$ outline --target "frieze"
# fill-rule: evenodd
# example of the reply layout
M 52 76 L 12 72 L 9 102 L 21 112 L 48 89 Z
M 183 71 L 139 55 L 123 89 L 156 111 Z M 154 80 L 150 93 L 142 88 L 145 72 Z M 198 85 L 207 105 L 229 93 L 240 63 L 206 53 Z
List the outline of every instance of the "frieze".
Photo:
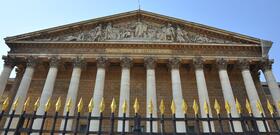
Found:
M 54 42 L 68 41 L 71 42 L 91 42 L 122 41 L 126 41 L 161 42 L 166 42 L 189 43 L 217 43 L 222 44 L 237 43 L 239 42 L 227 40 L 211 36 L 210 35 L 196 32 L 190 30 L 177 24 L 168 23 L 166 24 L 160 24 L 145 20 L 130 20 L 132 21 L 122 22 L 114 24 L 110 22 L 97 24 L 96 26 L 90 29 L 82 30 L 55 36 L 51 37 L 37 38 L 31 40 L 37 41 Z

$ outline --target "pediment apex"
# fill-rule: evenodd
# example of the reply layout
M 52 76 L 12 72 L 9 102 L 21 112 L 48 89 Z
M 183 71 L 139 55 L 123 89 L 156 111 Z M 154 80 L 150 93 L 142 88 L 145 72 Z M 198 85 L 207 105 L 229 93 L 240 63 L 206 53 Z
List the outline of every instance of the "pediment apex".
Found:
M 175 18 L 162 15 L 151 12 L 140 10 L 133 11 L 117 14 L 93 19 L 79 22 L 56 27 L 10 37 L 5 38 L 6 43 L 10 43 L 22 41 L 41 41 L 45 42 L 78 41 L 90 42 L 109 41 L 133 41 L 137 42 L 141 41 L 162 42 L 197 43 L 217 43 L 221 44 L 225 43 L 248 44 L 261 44 L 260 39 L 224 30 L 200 24 Z

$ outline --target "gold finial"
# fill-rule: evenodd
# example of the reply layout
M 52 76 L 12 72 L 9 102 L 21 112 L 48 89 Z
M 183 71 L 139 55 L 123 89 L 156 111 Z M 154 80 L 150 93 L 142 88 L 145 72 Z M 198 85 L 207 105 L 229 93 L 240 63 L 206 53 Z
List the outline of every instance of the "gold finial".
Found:
M 39 109 L 40 103 L 40 98 L 37 98 L 36 102 L 34 104 L 34 109 L 32 110 L 37 111 L 38 107 Z
M 45 105 L 45 112 L 46 112 L 50 109 L 51 105 L 51 100 L 50 102 L 51 98 L 49 97 Z
M 149 113 L 152 114 L 153 112 L 153 104 L 152 99 L 151 99 L 148 106 Z
M 185 100 L 183 98 L 182 106 L 182 110 L 184 113 L 185 115 L 187 113 L 188 107 L 188 106 Z
M 217 115 L 219 115 L 221 110 L 221 108 L 216 98 L 215 100 L 214 107 L 216 111 Z
M 171 107 L 172 114 L 175 114 L 176 112 L 176 106 L 174 100 L 172 100 Z
M 246 108 L 249 114 L 252 114 L 251 106 L 247 98 L 246 101 Z
M 236 108 L 238 113 L 241 114 L 242 112 L 241 106 L 237 98 L 236 99 Z
M 61 98 L 60 96 L 57 100 L 57 101 L 55 105 L 55 111 L 58 112 L 60 110 L 61 106 Z
M 88 105 L 88 111 L 89 113 L 92 112 L 94 105 L 93 104 L 93 100 L 92 97 Z
M 267 100 L 267 107 L 271 115 L 273 116 L 274 112 L 274 109 L 272 105 L 268 99 Z
M 114 97 L 111 104 L 111 113 L 114 113 L 117 107 L 116 102 Z
M 160 112 L 163 116 L 165 109 L 164 100 L 162 99 L 160 103 L 159 110 L 160 108 Z
M 140 108 L 140 106 L 137 98 L 136 98 L 133 106 L 135 114 L 138 113 L 138 112 Z
M 198 113 L 199 108 L 197 103 L 195 99 L 193 102 L 193 109 L 195 113 L 196 116 Z
M 258 110 L 260 113 L 261 114 L 263 114 L 263 111 L 262 106 L 259 100 L 257 100 L 256 106 Z
M 70 97 L 66 105 L 66 111 L 69 112 L 72 106 L 72 99 Z
M 2 111 L 6 111 L 7 107 L 8 109 L 9 101 L 9 97 L 7 97 L 4 101 L 2 105 Z
M 100 113 L 104 112 L 105 108 L 105 102 L 103 97 L 100 103 Z
M 77 106 L 78 110 L 78 114 L 79 113 L 82 111 L 83 107 L 83 101 L 82 97 L 81 97 Z
M 204 110 L 206 114 L 209 114 L 209 107 L 207 101 L 205 101 L 204 104 Z
M 14 102 L 13 101 L 12 109 L 15 110 L 16 110 L 17 106 L 18 106 L 19 98 L 18 96 Z
M 126 99 L 125 99 L 122 106 L 123 112 L 124 113 L 126 113 L 127 107 L 127 103 Z
M 225 104 L 225 108 L 228 114 L 232 113 L 231 112 L 231 107 L 228 101 L 226 101 Z
M 26 111 L 30 103 L 30 97 L 28 97 L 25 102 L 24 104 L 23 111 Z

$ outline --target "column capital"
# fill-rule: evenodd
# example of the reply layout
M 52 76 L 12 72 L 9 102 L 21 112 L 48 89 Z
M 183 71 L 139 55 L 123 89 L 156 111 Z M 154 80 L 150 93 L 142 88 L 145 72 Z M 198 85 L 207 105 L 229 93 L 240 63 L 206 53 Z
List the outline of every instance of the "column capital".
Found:
M 86 64 L 86 63 L 82 57 L 77 57 L 72 59 L 73 63 L 73 66 L 76 67 L 81 68 L 85 66 Z
M 216 63 L 219 70 L 223 69 L 227 69 L 228 62 L 229 61 L 224 59 L 224 58 L 218 58 L 217 60 L 216 58 Z
M 50 57 L 49 60 L 49 66 L 52 67 L 57 67 L 58 66 L 60 62 L 60 58 L 56 56 L 52 56 L 54 57 Z
M 133 58 L 126 57 L 122 57 L 124 58 L 120 58 L 121 62 L 122 69 L 123 68 L 131 68 L 133 64 L 132 59 Z
M 106 68 L 109 64 L 108 59 L 105 57 L 99 56 L 101 57 L 97 57 L 96 60 L 96 64 L 98 68 Z
M 179 69 L 181 61 L 178 57 L 173 57 L 175 58 L 170 58 L 169 61 L 169 67 L 172 69 Z
M 26 58 L 27 64 L 26 62 L 27 67 L 31 67 L 34 68 L 36 66 L 37 62 L 37 58 L 33 56 L 30 56 Z
M 274 60 L 270 59 L 262 59 L 261 62 L 260 67 L 261 65 L 261 69 L 264 71 L 267 70 L 271 70 L 272 69 L 272 65 L 274 62 Z
M 2 56 L 2 58 L 4 61 L 4 66 L 11 67 L 12 69 L 15 65 L 15 57 L 7 56 Z
M 149 69 L 154 69 L 156 65 L 156 59 L 153 57 L 149 57 L 151 56 L 147 57 L 144 57 L 144 63 L 146 68 Z
M 250 61 L 247 59 L 239 59 L 238 61 L 238 65 L 241 70 L 243 70 L 248 69 L 249 71 L 250 67 Z
M 196 70 L 197 69 L 203 69 L 204 63 L 204 61 L 202 57 L 196 57 L 194 58 L 193 59 L 193 64 Z

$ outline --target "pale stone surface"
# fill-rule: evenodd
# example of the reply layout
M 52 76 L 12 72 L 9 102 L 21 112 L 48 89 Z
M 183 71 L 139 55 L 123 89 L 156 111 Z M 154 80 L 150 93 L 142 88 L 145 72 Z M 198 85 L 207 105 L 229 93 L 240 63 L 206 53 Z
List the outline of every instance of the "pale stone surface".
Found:
M 14 67 L 8 66 L 4 66 L 4 67 L 1 74 L 0 79 L 0 97 L 2 95 L 4 91 L 9 77 L 13 68 Z
M 124 103 L 125 100 L 127 103 L 127 105 L 126 116 L 129 117 L 130 99 L 130 69 L 128 68 L 122 68 L 121 81 L 120 95 L 119 104 L 119 109 L 118 114 L 119 112 L 118 116 L 121 117 L 123 117 L 123 112 L 124 114 L 122 107 Z M 118 121 L 118 127 L 117 131 L 121 132 L 123 127 L 123 123 L 120 119 L 120 121 Z M 129 131 L 129 123 L 127 120 L 125 123 L 125 131 Z
M 77 97 L 79 85 L 81 73 L 81 69 L 78 65 L 77 67 L 74 67 L 73 70 L 70 83 L 67 95 L 66 102 L 70 101 L 68 100 L 71 99 L 72 101 L 72 106 L 75 106 L 76 104 Z M 68 120 L 68 121 L 67 125 L 66 130 L 71 130 L 73 122 L 73 120 Z M 69 116 L 73 116 L 74 115 L 75 107 L 71 107 L 71 108 L 69 112 Z M 60 128 L 61 130 L 65 127 L 64 126 L 65 121 L 63 120 L 62 120 Z M 66 115 L 67 111 L 66 112 L 66 107 L 65 105 L 63 115 Z

